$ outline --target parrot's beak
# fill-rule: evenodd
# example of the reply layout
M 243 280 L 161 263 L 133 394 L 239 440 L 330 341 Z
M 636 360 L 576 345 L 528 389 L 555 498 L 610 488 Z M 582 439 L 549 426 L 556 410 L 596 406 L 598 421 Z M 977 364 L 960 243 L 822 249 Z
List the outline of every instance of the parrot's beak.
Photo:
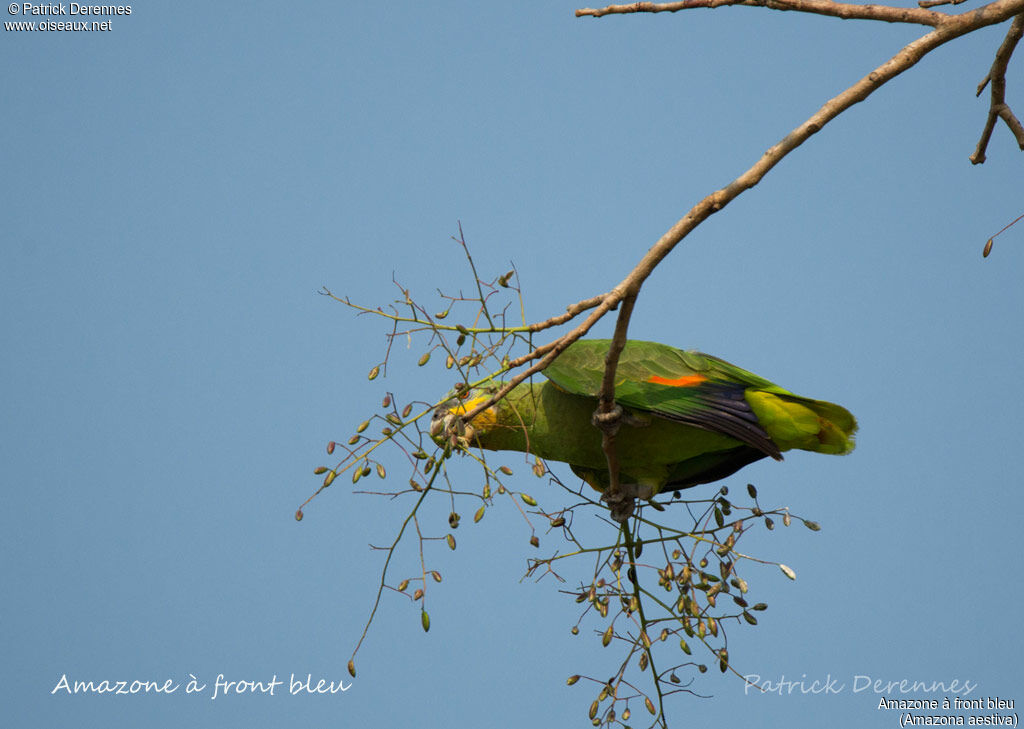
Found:
M 477 430 L 472 423 L 466 423 L 462 418 L 480 399 L 467 402 L 452 400 L 442 404 L 436 409 L 432 418 L 429 431 L 431 438 L 441 446 L 448 440 L 454 446 L 473 442 L 477 434 Z

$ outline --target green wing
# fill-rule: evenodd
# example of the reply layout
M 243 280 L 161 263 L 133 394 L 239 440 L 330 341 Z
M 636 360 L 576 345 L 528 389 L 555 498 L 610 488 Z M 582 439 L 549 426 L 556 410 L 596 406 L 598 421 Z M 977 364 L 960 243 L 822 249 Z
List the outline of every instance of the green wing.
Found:
M 833 404 L 797 396 L 767 380 L 718 358 L 653 342 L 629 341 L 623 350 L 616 373 L 615 400 L 623 406 L 732 437 L 766 455 L 781 460 L 781 451 L 794 447 L 830 453 L 845 453 L 853 448 L 852 433 L 856 428 L 855 420 L 845 409 Z M 610 340 L 580 340 L 569 347 L 544 373 L 557 387 L 573 394 L 595 397 L 599 394 Z

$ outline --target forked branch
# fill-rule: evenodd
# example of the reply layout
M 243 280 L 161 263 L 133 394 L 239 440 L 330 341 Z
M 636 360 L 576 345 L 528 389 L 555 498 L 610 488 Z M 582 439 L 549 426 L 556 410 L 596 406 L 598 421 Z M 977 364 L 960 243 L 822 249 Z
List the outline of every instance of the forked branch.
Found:
M 991 101 L 986 123 L 976 149 L 970 157 L 971 164 L 982 164 L 986 158 L 986 150 L 997 119 L 1002 119 L 1013 134 L 1020 148 L 1024 151 L 1024 127 L 1014 114 L 1005 100 L 1006 81 L 1005 76 L 1009 60 L 1016 46 L 1024 33 L 1024 13 L 1016 16 L 996 54 L 991 68 L 978 87 L 976 95 L 980 96 L 986 85 L 991 84 Z

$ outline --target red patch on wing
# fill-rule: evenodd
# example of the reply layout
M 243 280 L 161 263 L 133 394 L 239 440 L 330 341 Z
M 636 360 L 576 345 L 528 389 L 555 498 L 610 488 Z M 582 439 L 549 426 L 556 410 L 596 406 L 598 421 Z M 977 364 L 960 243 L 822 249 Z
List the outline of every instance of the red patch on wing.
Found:
M 695 374 L 672 379 L 665 378 L 656 375 L 649 378 L 647 382 L 651 383 L 677 387 L 690 387 L 698 385 L 707 380 L 704 376 Z

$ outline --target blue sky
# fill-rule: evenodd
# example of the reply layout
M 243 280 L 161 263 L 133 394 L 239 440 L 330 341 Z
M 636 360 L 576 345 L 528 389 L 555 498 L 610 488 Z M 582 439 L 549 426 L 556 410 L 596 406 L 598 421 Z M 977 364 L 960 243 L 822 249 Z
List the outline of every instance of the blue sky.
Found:
M 740 8 L 671 15 L 574 19 L 574 5 L 554 3 L 306 3 L 294 8 L 256 1 L 242 8 L 186 3 L 135 5 L 105 33 L 2 33 L 0 332 L 3 338 L 0 443 L 7 503 L 0 525 L 6 592 L 2 624 L 4 713 L 14 726 L 512 726 L 585 726 L 592 690 L 564 684 L 571 673 L 610 674 L 618 661 L 587 628 L 571 637 L 578 607 L 550 581 L 519 581 L 532 549 L 513 509 L 493 508 L 477 526 L 464 518 L 457 551 L 431 553 L 445 580 L 429 592 L 430 631 L 404 598 L 385 599 L 351 681 L 344 669 L 372 603 L 382 558 L 367 545 L 391 541 L 403 507 L 334 487 L 311 504 L 301 525 L 291 515 L 316 486 L 327 440 L 344 440 L 391 389 L 407 399 L 440 396 L 452 383 L 441 367 L 416 369 L 417 348 L 399 353 L 387 380 L 366 381 L 385 348 L 385 327 L 316 294 L 321 285 L 373 306 L 394 298 L 393 275 L 421 301 L 473 284 L 452 236 L 460 220 L 485 278 L 518 267 L 529 319 L 542 319 L 616 284 L 663 231 L 704 195 L 734 178 L 824 102 L 896 52 L 920 30 Z M 737 489 L 755 482 L 764 500 L 821 522 L 821 533 L 793 528 L 756 536 L 758 554 L 794 567 L 795 583 L 771 567 L 747 577 L 769 606 L 756 628 L 733 628 L 729 650 L 738 669 L 771 681 L 835 679 L 847 688 L 832 694 L 755 695 L 714 670 L 695 680 L 694 689 L 711 697 L 670 700 L 671 724 L 724 719 L 753 726 L 895 727 L 899 719 L 862 680 L 972 683 L 974 697 L 1021 698 L 1020 429 L 1024 244 L 1019 226 L 997 238 L 990 259 L 980 258 L 985 239 L 1023 212 L 1021 156 L 1007 130 L 997 126 L 984 166 L 968 164 L 988 106 L 973 93 L 1006 29 L 998 27 L 952 43 L 838 119 L 685 241 L 656 271 L 637 302 L 631 336 L 714 353 L 804 394 L 843 403 L 861 422 L 857 451 L 843 459 L 796 453 L 781 464 L 760 462 L 726 482 Z M 308 676 L 352 684 L 338 695 L 209 696 L 218 674 L 232 681 Z M 50 695 L 64 673 L 71 680 L 173 680 L 183 687 L 170 696 Z M 1018 63 L 1007 80 L 1010 103 L 1024 104 Z M 190 674 L 209 687 L 202 695 L 183 694 Z M 417 570 L 418 556 L 401 552 L 399 572 Z M 442 504 L 431 514 L 445 533 Z M 517 475 L 536 494 L 541 482 Z

